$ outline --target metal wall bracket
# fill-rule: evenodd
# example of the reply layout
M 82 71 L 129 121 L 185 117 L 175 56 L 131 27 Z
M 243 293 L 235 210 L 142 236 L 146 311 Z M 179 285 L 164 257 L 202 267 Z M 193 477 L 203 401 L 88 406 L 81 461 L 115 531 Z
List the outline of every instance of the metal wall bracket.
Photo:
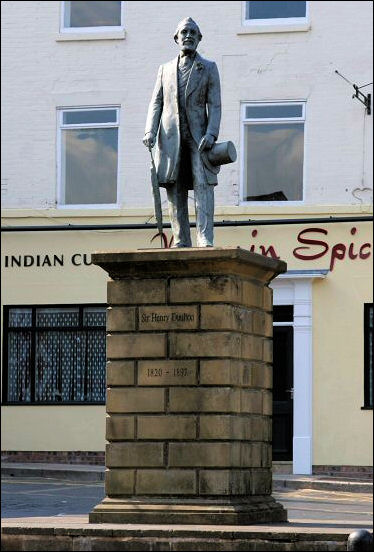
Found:
M 347 82 L 351 85 L 352 85 L 355 91 L 355 94 L 353 94 L 352 98 L 357 98 L 365 107 L 368 115 L 371 115 L 371 94 L 364 95 L 360 90 L 360 89 L 370 85 L 373 83 L 368 83 L 364 85 L 360 86 L 354 84 L 345 77 L 337 70 L 335 70 L 335 73 L 339 75 L 341 77 Z

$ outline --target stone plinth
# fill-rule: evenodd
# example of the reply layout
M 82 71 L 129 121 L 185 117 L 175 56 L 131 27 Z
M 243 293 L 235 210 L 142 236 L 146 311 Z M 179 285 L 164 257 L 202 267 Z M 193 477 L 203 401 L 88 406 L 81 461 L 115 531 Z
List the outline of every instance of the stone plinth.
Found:
M 286 510 L 271 497 L 272 355 L 272 290 L 267 286 L 273 277 L 286 270 L 286 264 L 239 248 L 157 249 L 93 254 L 93 262 L 107 271 L 111 279 L 108 283 L 107 352 L 107 404 L 106 497 L 90 514 L 90 522 L 139 523 L 245 524 L 286 521 Z

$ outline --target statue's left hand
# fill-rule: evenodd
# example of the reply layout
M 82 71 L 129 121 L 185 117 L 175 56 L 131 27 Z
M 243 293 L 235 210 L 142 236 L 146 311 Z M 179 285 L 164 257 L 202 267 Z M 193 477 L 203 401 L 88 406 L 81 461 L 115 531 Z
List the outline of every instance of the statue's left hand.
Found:
M 215 137 L 210 134 L 207 134 L 203 136 L 201 140 L 198 148 L 199 152 L 200 152 L 207 149 L 211 149 L 215 141 Z

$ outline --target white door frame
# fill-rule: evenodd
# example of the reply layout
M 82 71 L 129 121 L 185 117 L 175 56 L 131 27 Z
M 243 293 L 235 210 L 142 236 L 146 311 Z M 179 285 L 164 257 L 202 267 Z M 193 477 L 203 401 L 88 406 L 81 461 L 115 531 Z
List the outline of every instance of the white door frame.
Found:
M 312 283 L 315 278 L 325 278 L 328 272 L 327 270 L 297 271 L 293 270 L 279 276 L 269 285 L 273 288 L 273 305 L 294 305 L 294 318 L 293 322 L 294 332 L 294 365 L 293 422 L 293 474 L 312 474 L 312 435 L 313 428 L 312 424 L 313 372 L 312 339 Z

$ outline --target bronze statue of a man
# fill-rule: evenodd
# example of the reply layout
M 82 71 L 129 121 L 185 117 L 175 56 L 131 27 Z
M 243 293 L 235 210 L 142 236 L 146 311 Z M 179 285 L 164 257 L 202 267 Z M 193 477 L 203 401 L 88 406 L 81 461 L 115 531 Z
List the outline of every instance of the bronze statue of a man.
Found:
M 208 158 L 208 154 L 218 138 L 221 115 L 220 78 L 216 64 L 201 57 L 196 51 L 202 35 L 198 26 L 189 16 L 179 23 L 175 32 L 174 39 L 180 49 L 179 55 L 171 61 L 160 66 L 155 87 L 149 106 L 143 143 L 149 148 L 153 148 L 158 132 L 158 146 L 155 157 L 159 185 L 167 189 L 169 212 L 174 240 L 174 247 L 192 247 L 188 214 L 188 190 L 193 189 L 196 215 L 197 247 L 213 247 L 214 187 L 217 183 L 218 163 L 214 164 Z

